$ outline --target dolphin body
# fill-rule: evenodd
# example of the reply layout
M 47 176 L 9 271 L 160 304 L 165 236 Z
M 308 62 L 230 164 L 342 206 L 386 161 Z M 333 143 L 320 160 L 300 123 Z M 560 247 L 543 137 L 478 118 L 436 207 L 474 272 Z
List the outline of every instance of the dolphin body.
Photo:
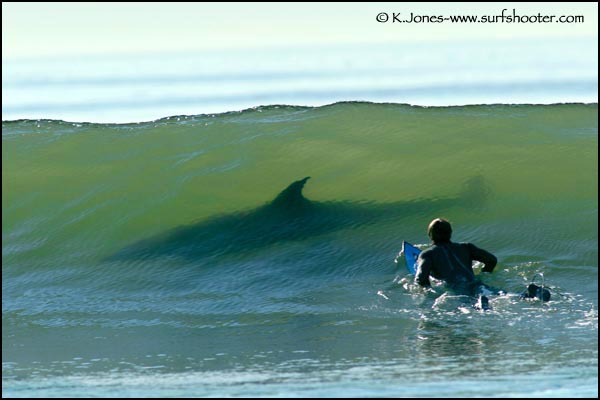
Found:
M 292 183 L 271 201 L 257 208 L 221 216 L 212 217 L 198 223 L 177 228 L 163 234 L 137 242 L 109 257 L 107 261 L 156 258 L 161 256 L 190 258 L 194 259 L 254 251 L 282 242 L 297 241 L 343 229 L 350 229 L 376 223 L 382 220 L 434 212 L 438 210 L 461 205 L 471 207 L 475 204 L 481 204 L 487 193 L 482 177 L 476 177 L 466 182 L 466 187 L 462 194 L 453 198 L 429 199 L 400 202 L 385 203 L 341 201 L 316 202 L 303 197 L 302 191 L 310 176 Z

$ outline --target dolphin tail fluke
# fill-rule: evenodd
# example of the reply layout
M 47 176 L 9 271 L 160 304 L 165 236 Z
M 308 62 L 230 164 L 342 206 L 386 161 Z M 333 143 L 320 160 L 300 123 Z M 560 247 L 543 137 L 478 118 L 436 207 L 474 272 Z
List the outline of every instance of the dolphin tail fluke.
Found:
M 468 179 L 463 183 L 463 187 L 460 196 L 462 200 L 461 203 L 469 207 L 480 207 L 486 204 L 492 193 L 492 189 L 481 174 Z

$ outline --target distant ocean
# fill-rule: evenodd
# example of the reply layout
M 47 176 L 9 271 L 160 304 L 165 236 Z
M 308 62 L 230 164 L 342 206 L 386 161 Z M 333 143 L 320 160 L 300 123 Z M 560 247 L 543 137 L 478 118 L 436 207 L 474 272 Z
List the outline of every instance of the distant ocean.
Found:
M 3 61 L 2 76 L 2 119 L 57 119 L 75 122 L 105 122 L 112 123 L 148 121 L 176 115 L 191 115 L 237 111 L 253 107 L 278 104 L 308 106 L 320 106 L 341 101 L 385 102 L 427 106 L 440 106 L 478 104 L 543 104 L 577 102 L 598 102 L 598 43 L 596 38 L 576 40 L 557 39 L 552 41 L 514 40 L 456 43 L 439 42 L 347 45 L 227 51 L 209 51 L 198 53 L 165 53 L 141 55 L 79 56 Z
M 504 58 L 482 44 L 467 48 L 432 45 L 402 50 L 404 45 L 376 46 L 357 55 L 348 47 L 260 52 L 156 55 L 72 60 L 17 61 L 3 64 L 2 180 L 2 394 L 6 397 L 132 396 L 229 397 L 377 396 L 402 397 L 598 397 L 598 144 L 597 57 L 588 46 L 556 54 L 536 43 L 503 43 Z M 509 293 L 491 298 L 492 311 L 480 312 L 436 285 L 435 293 L 423 293 L 396 258 L 404 239 L 425 249 L 427 223 L 440 215 L 454 223 L 454 240 L 473 242 L 498 256 L 497 270 L 481 279 Z M 308 175 L 304 196 L 320 211 L 319 218 L 267 205 L 289 184 Z M 517 296 L 537 273 L 552 292 L 551 302 L 523 301 Z

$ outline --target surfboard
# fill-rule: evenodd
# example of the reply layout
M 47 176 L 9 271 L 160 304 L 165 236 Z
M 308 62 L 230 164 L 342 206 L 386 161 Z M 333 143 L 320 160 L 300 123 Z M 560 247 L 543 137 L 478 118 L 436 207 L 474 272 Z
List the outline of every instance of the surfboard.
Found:
M 404 254 L 406 266 L 407 270 L 412 274 L 416 274 L 416 264 L 419 253 L 420 254 L 421 250 L 409 243 L 403 240 L 402 245 L 402 253 Z

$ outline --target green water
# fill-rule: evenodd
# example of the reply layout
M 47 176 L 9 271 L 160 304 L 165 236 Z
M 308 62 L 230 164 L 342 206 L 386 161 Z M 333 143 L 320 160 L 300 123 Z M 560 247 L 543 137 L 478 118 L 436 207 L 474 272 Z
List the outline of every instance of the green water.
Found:
M 227 114 L 173 117 L 152 122 L 125 125 L 79 124 L 56 121 L 3 122 L 2 174 L 3 286 L 3 395 L 69 396 L 90 385 L 105 395 L 145 395 L 141 378 L 162 395 L 321 395 L 474 396 L 501 393 L 505 395 L 570 396 L 597 395 L 597 225 L 598 173 L 597 104 L 508 105 L 426 108 L 394 104 L 342 103 L 316 108 L 268 107 Z M 535 273 L 541 272 L 556 295 L 549 304 L 526 303 L 509 296 L 492 300 L 494 312 L 485 316 L 461 308 L 460 304 L 421 293 L 393 261 L 403 240 L 426 245 L 426 225 L 438 215 L 451 219 L 456 241 L 470 241 L 496 254 L 500 264 L 487 281 L 511 292 L 520 292 Z M 311 175 L 303 193 L 307 199 L 327 206 L 334 216 L 313 229 L 305 220 L 303 236 L 279 240 L 249 224 L 241 232 L 219 225 L 219 215 L 239 216 L 268 202 L 292 182 Z M 222 239 L 229 252 L 178 258 L 177 247 L 166 257 L 105 261 L 113 254 L 144 239 L 158 240 L 172 229 L 215 220 L 212 244 Z M 476 384 L 490 369 L 497 380 L 484 389 Z M 180 387 L 180 379 L 189 379 L 206 390 Z M 507 382 L 522 377 L 525 385 L 506 390 Z M 376 219 L 363 224 L 357 219 L 378 214 Z M 432 376 L 441 386 L 425 384 Z M 477 197 L 467 188 L 476 182 Z M 259 243 L 248 246 L 253 234 Z

